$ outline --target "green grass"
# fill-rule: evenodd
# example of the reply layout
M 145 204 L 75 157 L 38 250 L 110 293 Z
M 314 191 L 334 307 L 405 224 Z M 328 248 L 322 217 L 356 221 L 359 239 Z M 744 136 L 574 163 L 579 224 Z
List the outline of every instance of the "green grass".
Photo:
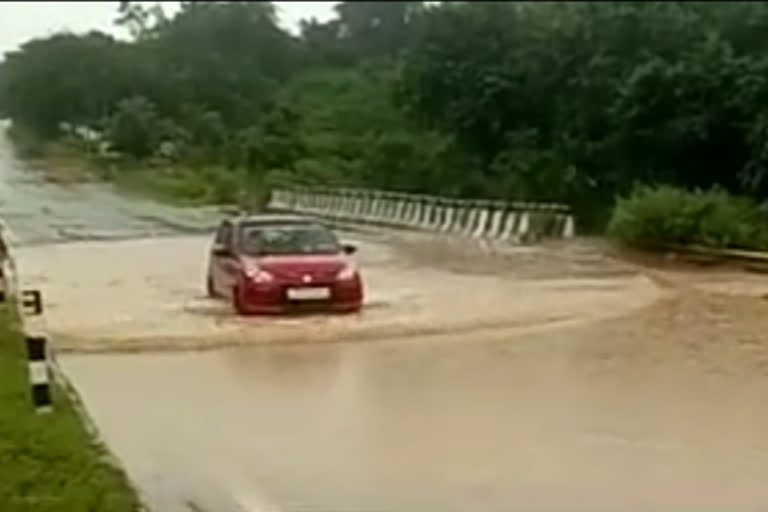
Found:
M 25 348 L 16 317 L 3 305 L 0 309 L 0 512 L 132 512 L 140 509 L 137 497 L 122 471 L 110 465 L 106 460 L 104 450 L 91 440 L 72 405 L 62 391 L 54 390 L 55 409 L 53 413 L 41 415 L 34 413 L 29 392 Z
M 123 165 L 102 177 L 108 181 L 113 182 L 119 191 L 179 206 L 197 206 L 213 204 L 232 204 L 237 202 L 242 194 L 246 178 L 240 173 L 218 167 L 193 168 L 184 166 L 173 166 L 159 167 L 146 164 L 136 164 L 132 166 Z
M 124 168 L 120 169 L 103 178 L 114 184 L 119 192 L 178 206 L 239 205 L 262 206 L 266 198 L 262 192 L 266 189 L 256 177 L 248 176 L 243 173 L 214 166 L 199 168 L 178 166 L 165 168 L 151 167 Z

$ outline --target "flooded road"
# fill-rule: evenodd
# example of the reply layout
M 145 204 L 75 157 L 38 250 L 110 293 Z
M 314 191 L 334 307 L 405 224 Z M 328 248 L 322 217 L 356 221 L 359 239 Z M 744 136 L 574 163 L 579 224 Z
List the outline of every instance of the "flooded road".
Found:
M 118 196 L 110 186 L 97 183 L 62 185 L 46 182 L 44 173 L 33 164 L 22 162 L 16 158 L 5 133 L 6 126 L 0 120 L 0 216 L 11 227 L 16 243 L 21 245 L 40 244 L 78 240 L 120 239 L 153 236 L 165 236 L 187 231 L 200 231 L 208 228 L 216 214 L 208 209 L 183 209 L 169 207 L 152 202 Z
M 17 249 L 18 265 L 25 285 L 45 289 L 48 328 L 60 351 L 84 352 L 219 348 L 224 346 L 285 343 L 360 342 L 450 333 L 471 335 L 484 330 L 518 331 L 575 323 L 622 314 L 648 304 L 661 295 L 661 291 L 646 277 L 630 273 L 601 278 L 590 276 L 527 279 L 514 273 L 514 264 L 499 262 L 497 272 L 489 272 L 489 263 L 480 259 L 462 273 L 439 263 L 452 261 L 448 248 L 441 247 L 442 258 L 429 266 L 419 264 L 413 256 L 414 245 L 428 247 L 438 243 L 425 235 L 357 235 L 359 250 L 357 259 L 364 274 L 367 296 L 364 310 L 361 315 L 299 318 L 236 318 L 229 304 L 203 297 L 206 253 L 211 237 L 182 237 L 112 242 L 75 243 Z M 404 237 L 421 239 L 420 243 L 408 245 Z
M 65 359 L 66 369 L 75 376 L 98 423 L 133 473 L 160 502 L 179 500 L 175 493 L 214 503 L 216 492 L 234 498 L 251 495 L 290 511 L 505 511 L 510 510 L 637 511 L 759 511 L 768 505 L 765 476 L 768 465 L 768 413 L 762 406 L 766 391 L 766 356 L 759 333 L 736 325 L 703 325 L 691 333 L 691 322 L 720 310 L 719 300 L 694 295 L 689 301 L 666 300 L 629 319 L 520 336 L 450 336 L 438 343 L 412 338 L 406 343 L 355 344 L 230 350 L 207 353 L 79 356 Z M 751 312 L 766 315 L 765 306 Z
M 202 298 L 204 259 L 209 237 L 189 234 L 214 219 L 211 212 L 178 210 L 115 196 L 109 188 L 95 185 L 60 188 L 38 181 L 0 145 L 0 212 L 22 243 L 16 252 L 23 283 L 43 289 L 47 307 L 46 320 L 62 365 L 79 390 L 100 431 L 156 512 L 329 511 L 349 512 L 540 511 L 762 511 L 768 509 L 768 408 L 763 406 L 768 388 L 768 279 L 736 273 L 638 269 L 609 259 L 588 243 L 498 250 L 493 254 L 467 243 L 428 235 L 387 232 L 343 233 L 361 246 L 357 257 L 366 277 L 368 298 L 362 315 L 282 319 L 234 318 L 227 304 Z

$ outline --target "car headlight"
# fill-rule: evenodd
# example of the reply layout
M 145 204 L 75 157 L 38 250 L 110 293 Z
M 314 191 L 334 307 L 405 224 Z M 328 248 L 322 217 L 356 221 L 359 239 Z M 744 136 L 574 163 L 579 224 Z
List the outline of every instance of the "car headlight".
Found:
M 271 273 L 256 266 L 250 266 L 245 268 L 245 274 L 252 282 L 259 283 L 264 283 L 274 281 L 274 277 Z
M 337 280 L 350 280 L 355 278 L 358 272 L 357 267 L 353 264 L 349 262 L 337 275 Z

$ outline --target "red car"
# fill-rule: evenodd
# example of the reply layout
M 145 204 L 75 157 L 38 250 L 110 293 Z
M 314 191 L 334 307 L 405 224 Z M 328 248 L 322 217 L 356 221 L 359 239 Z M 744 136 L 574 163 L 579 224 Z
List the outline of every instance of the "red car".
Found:
M 363 301 L 363 286 L 360 273 L 349 256 L 357 250 L 354 246 L 341 243 L 330 229 L 310 219 L 280 215 L 258 215 L 224 220 L 218 228 L 211 248 L 206 283 L 208 296 L 229 298 L 238 314 L 265 314 L 312 310 L 324 310 L 343 313 L 360 311 Z

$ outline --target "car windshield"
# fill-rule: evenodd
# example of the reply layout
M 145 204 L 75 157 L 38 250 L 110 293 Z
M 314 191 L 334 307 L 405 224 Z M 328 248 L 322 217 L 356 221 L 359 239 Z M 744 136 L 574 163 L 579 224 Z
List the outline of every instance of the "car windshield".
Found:
M 314 224 L 286 224 L 255 224 L 242 226 L 240 236 L 242 250 L 245 254 L 256 255 L 309 254 L 334 254 L 340 252 L 340 245 L 334 234 L 325 227 Z

